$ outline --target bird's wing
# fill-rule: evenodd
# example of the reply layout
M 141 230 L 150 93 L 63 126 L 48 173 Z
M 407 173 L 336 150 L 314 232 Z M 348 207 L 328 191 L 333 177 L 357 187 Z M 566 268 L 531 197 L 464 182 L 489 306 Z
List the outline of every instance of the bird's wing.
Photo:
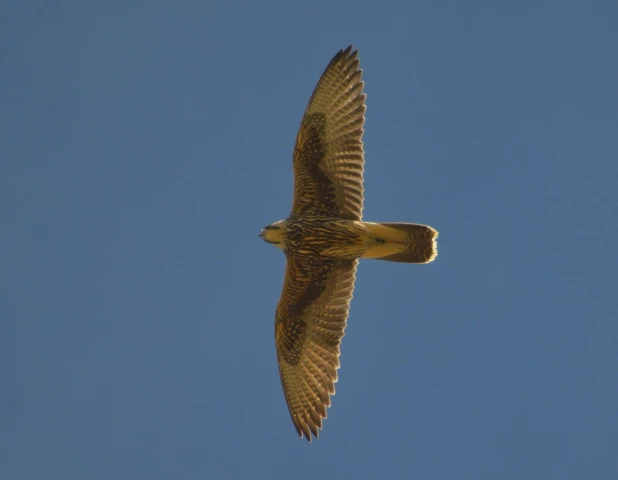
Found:
M 361 79 L 362 71 L 359 67 L 358 51 L 352 52 L 352 45 L 336 54 L 323 73 L 310 99 L 297 135 L 293 158 L 294 176 L 294 195 L 292 215 L 318 214 L 356 220 L 361 220 L 363 207 L 363 179 L 364 153 L 362 140 L 365 108 L 365 96 Z
M 276 345 L 280 375 L 288 407 L 297 432 L 311 442 L 311 434 L 318 438 L 318 429 L 322 428 L 322 419 L 326 417 L 326 409 L 330 404 L 330 397 L 335 391 L 334 384 L 337 380 L 337 371 L 339 367 L 340 343 L 344 333 L 354 286 L 356 267 L 359 260 L 313 260 L 288 256 L 282 295 L 276 310 L 275 327 Z

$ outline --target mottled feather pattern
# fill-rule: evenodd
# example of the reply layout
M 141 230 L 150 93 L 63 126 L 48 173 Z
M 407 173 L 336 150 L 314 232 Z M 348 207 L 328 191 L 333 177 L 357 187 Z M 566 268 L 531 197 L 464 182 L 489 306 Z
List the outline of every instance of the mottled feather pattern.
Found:
M 315 257 L 358 258 L 364 250 L 363 233 L 366 229 L 362 225 L 336 218 L 328 218 L 317 216 L 305 216 L 299 218 L 291 217 L 286 224 L 286 254 L 291 255 L 301 254 Z M 328 252 L 334 253 L 329 256 Z

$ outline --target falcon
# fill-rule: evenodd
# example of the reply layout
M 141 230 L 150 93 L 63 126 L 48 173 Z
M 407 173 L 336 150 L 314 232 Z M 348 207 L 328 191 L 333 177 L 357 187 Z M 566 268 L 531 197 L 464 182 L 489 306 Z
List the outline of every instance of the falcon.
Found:
M 297 433 L 311 442 L 312 435 L 317 438 L 335 390 L 339 366 L 340 346 L 346 325 L 359 257 L 399 262 L 422 264 L 433 261 L 437 254 L 437 231 L 428 226 L 408 223 L 375 223 L 362 221 L 364 152 L 362 139 L 365 109 L 365 97 L 358 53 L 350 46 L 337 53 L 325 69 L 310 99 L 298 132 L 293 154 L 294 186 L 292 210 L 288 218 L 266 226 L 259 235 L 264 240 L 283 250 L 286 256 L 286 267 L 283 289 L 275 314 L 275 338 L 280 377 L 289 411 Z

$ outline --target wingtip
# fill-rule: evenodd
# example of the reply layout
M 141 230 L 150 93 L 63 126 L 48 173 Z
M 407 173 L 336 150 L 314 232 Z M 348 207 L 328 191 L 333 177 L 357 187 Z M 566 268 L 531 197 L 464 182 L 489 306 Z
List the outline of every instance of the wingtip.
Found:
M 316 430 L 315 432 L 311 430 L 309 433 L 304 433 L 301 431 L 300 435 L 299 435 L 301 439 L 304 438 L 308 443 L 312 443 L 312 439 L 314 438 L 318 439 L 319 437 L 319 430 Z
M 333 58 L 330 63 L 331 65 L 343 59 L 347 60 L 353 57 L 356 58 L 358 55 L 358 49 L 354 49 L 353 45 L 351 44 L 345 48 L 338 51 Z
M 304 438 L 311 444 L 313 438 L 319 439 L 319 432 L 322 427 L 321 424 L 314 424 L 306 419 L 301 420 L 301 419 L 296 418 L 292 415 L 294 426 L 297 433 L 301 439 Z

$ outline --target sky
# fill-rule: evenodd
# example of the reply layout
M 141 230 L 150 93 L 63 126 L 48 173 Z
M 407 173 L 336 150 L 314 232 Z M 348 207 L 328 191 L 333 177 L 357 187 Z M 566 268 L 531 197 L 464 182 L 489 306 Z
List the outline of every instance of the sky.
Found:
M 618 4 L 614 1 L 221 2 L 217 1 L 28 2 L 8 0 L 0 8 L 0 379 L 0 478 L 16 480 L 220 478 L 293 479 L 337 478 L 500 479 L 618 479 L 618 199 Z M 365 133 L 365 220 L 425 223 L 440 231 L 438 260 L 426 266 L 361 260 L 341 360 L 337 390 L 319 439 L 309 444 L 297 436 L 286 407 L 278 374 L 274 344 L 274 312 L 281 290 L 285 261 L 283 253 L 257 238 L 262 227 L 289 215 L 292 191 L 292 149 L 302 114 L 317 80 L 334 54 L 350 43 L 359 49 L 367 102 Z

